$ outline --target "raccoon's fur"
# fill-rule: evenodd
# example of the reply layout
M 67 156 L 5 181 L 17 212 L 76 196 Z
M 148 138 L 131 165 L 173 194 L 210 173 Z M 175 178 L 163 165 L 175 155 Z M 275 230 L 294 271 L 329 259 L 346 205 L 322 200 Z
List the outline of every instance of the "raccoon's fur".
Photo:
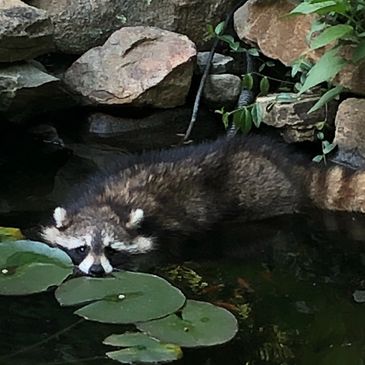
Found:
M 238 137 L 231 139 L 222 138 L 212 143 L 144 154 L 139 157 L 132 157 L 121 163 L 103 177 L 94 179 L 82 187 L 83 193 L 79 196 L 75 196 L 72 204 L 56 208 L 54 212 L 54 224 L 42 228 L 42 238 L 50 244 L 57 245 L 68 251 L 81 271 L 88 274 L 110 273 L 113 269 L 108 256 L 108 250 L 127 254 L 142 253 L 152 250 L 165 237 L 172 235 L 188 236 L 207 229 L 228 215 L 239 214 L 249 221 L 300 211 L 307 205 L 313 205 L 323 209 L 365 212 L 365 174 L 337 166 L 321 168 L 292 151 L 290 147 L 266 137 L 255 136 L 246 138 Z

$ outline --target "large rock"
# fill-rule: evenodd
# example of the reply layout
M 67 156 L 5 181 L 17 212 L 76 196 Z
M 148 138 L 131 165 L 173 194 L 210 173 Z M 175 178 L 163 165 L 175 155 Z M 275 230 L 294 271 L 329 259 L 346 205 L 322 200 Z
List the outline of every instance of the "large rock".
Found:
M 365 169 L 365 130 L 364 126 L 365 114 L 365 100 L 363 99 L 349 98 L 341 103 L 338 109 L 335 122 L 336 126 L 336 130 L 334 143 L 338 145 L 338 151 L 335 160 L 342 163 L 348 164 L 356 168 L 360 167 Z
M 76 1 L 64 0 L 29 0 L 28 2 L 34 6 L 44 9 L 48 12 L 55 26 L 55 41 L 58 49 L 65 53 L 81 54 L 94 47 L 100 45 L 115 31 L 124 26 L 134 26 L 138 25 L 153 26 L 187 35 L 191 39 L 200 47 L 207 43 L 208 39 L 206 29 L 207 24 L 217 24 L 225 13 L 230 9 L 235 2 L 234 0 L 207 0 L 203 1 L 191 0 L 161 0 L 157 1 L 145 0 L 80 0 Z
M 193 62 L 196 52 L 194 44 L 185 36 L 151 27 L 126 27 L 112 34 L 103 46 L 91 49 L 78 59 L 67 71 L 65 75 L 65 81 L 74 91 L 82 96 L 82 101 L 87 104 L 120 105 L 127 104 L 137 106 L 149 105 L 155 107 L 168 108 L 183 104 L 190 86 L 193 69 Z
M 337 108 L 337 101 L 330 102 L 326 108 L 324 107 L 312 113 L 308 114 L 309 109 L 319 100 L 319 96 L 303 96 L 298 99 L 291 102 L 280 102 L 280 94 L 275 94 L 262 97 L 258 97 L 256 101 L 263 115 L 263 123 L 270 126 L 281 129 L 282 134 L 285 140 L 289 143 L 295 142 L 312 141 L 316 140 L 317 124 L 325 119 L 329 125 L 333 125 Z M 293 93 L 293 98 L 296 96 Z
M 311 29 L 312 23 L 316 19 L 316 15 L 311 14 L 307 15 L 287 16 L 296 4 L 290 0 L 265 1 L 259 0 L 248 0 L 245 4 L 234 13 L 234 27 L 240 39 L 259 46 L 260 50 L 268 57 L 279 60 L 285 65 L 290 66 L 301 56 L 305 55 L 308 60 L 314 63 L 323 55 L 324 49 L 322 48 L 312 51 L 309 46 L 306 38 Z M 355 65 L 350 63 L 335 78 L 334 83 L 340 84 L 356 93 L 365 95 L 365 62 Z M 342 49 L 342 56 L 351 62 L 352 52 L 352 48 L 348 46 Z
M 59 79 L 49 74 L 36 62 L 27 62 L 27 63 L 12 65 L 0 69 L 0 112 L 7 117 L 10 121 L 20 122 L 28 118 L 41 113 L 60 109 L 72 105 L 73 101 L 71 97 L 67 92 Z
M 11 62 L 33 58 L 49 51 L 53 48 L 53 43 L 52 39 L 53 33 L 53 26 L 45 11 L 29 6 L 18 0 L 0 0 L 0 62 Z

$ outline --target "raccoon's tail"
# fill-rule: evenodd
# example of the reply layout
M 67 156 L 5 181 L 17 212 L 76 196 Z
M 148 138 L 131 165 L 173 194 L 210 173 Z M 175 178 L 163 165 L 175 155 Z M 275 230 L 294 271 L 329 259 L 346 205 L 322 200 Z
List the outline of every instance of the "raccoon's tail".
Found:
M 324 169 L 316 168 L 312 168 L 307 183 L 308 194 L 314 205 L 321 209 L 342 211 L 357 212 L 365 213 L 365 170 L 356 171 L 345 167 L 335 166 Z

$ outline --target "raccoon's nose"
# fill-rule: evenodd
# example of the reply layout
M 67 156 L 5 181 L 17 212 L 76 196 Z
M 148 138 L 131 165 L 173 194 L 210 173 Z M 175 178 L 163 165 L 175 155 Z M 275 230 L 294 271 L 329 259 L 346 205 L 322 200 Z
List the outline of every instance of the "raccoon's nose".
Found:
M 105 274 L 104 267 L 103 269 L 102 265 L 98 264 L 95 264 L 91 266 L 89 270 L 89 273 L 93 275 L 99 276 Z

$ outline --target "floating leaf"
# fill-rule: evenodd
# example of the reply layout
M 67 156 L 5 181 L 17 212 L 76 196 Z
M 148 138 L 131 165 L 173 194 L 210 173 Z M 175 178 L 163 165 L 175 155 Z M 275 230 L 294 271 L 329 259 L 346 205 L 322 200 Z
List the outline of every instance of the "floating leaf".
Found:
M 224 343 L 232 339 L 235 335 L 237 331 L 237 320 L 229 311 L 211 304 L 192 300 L 188 300 L 184 308 L 182 309 L 181 318 L 175 314 L 169 316 L 164 318 L 148 322 L 137 324 L 138 329 L 145 332 L 154 337 L 164 342 L 170 342 L 185 347 L 211 346 Z
M 156 339 L 142 333 L 125 333 L 127 334 L 116 335 L 112 335 L 106 338 L 103 342 L 104 344 L 119 347 L 128 347 L 122 350 L 105 353 L 111 359 L 124 363 L 155 363 L 168 362 L 180 359 L 182 356 L 182 352 L 180 347 L 176 345 L 162 343 Z
M 12 241 L 0 243 L 0 294 L 5 295 L 22 295 L 35 293 L 47 290 L 51 286 L 61 284 L 73 271 L 73 265 L 71 260 L 67 254 L 61 250 L 56 248 L 52 248 L 43 243 L 31 241 Z
M 185 298 L 181 291 L 170 284 L 165 280 L 157 276 L 148 274 L 131 272 L 114 273 L 112 278 L 99 278 L 83 277 L 73 279 L 65 283 L 56 290 L 56 297 L 61 305 L 70 305 L 91 303 L 77 310 L 75 313 L 87 319 L 109 323 L 132 323 L 140 321 L 146 321 L 157 318 L 163 317 L 176 311 L 183 306 L 185 302 Z
M 5 241 L 16 240 L 20 240 L 24 238 L 23 234 L 21 233 L 20 229 L 16 228 L 6 227 L 0 227 L 0 242 Z
M 336 24 L 338 25 L 331 26 L 327 28 L 320 34 L 316 37 L 315 37 L 311 43 L 311 47 L 312 49 L 316 49 L 324 46 L 353 32 L 353 27 L 349 25 L 345 24 Z

